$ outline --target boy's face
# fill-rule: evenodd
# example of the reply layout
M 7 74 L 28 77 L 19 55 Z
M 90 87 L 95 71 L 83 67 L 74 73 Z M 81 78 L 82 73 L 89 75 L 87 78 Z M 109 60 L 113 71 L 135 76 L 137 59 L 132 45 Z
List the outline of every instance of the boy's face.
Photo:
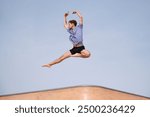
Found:
M 69 23 L 68 25 L 70 30 L 71 29 L 75 26 L 74 25 L 73 23 Z

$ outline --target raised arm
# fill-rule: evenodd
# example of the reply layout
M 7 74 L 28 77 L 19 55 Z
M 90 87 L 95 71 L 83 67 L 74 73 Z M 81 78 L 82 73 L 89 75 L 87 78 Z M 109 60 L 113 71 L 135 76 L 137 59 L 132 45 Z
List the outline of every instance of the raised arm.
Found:
M 68 13 L 65 13 L 64 16 L 64 26 L 67 30 L 68 27 L 67 20 Z
M 78 16 L 80 20 L 79 21 L 80 24 L 83 24 L 83 16 L 81 15 L 79 11 L 73 11 L 73 14 L 77 14 L 77 16 Z

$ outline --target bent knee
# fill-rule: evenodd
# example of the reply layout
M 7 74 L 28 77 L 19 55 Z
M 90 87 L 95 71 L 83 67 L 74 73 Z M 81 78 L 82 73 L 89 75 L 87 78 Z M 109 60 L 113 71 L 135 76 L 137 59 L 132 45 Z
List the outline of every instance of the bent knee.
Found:
M 86 56 L 86 58 L 89 58 L 91 55 L 91 53 L 87 53 Z
M 92 55 L 91 54 L 90 52 L 86 52 L 86 53 L 81 54 L 85 57 L 83 58 L 88 58 Z

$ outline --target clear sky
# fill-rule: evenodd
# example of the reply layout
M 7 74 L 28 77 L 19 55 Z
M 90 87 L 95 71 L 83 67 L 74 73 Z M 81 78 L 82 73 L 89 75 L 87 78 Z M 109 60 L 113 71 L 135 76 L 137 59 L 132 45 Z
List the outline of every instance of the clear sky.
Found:
M 120 90 L 141 95 L 150 97 L 150 19 L 150 0 L 73 0 L 0 0 L 0 95 L 17 93 L 26 92 L 49 89 L 53 89 L 72 86 L 85 85 L 97 85 Z M 49 62 L 57 58 L 72 47 L 71 43 L 68 39 L 69 35 L 63 26 L 63 17 L 64 13 L 70 10 L 75 10 L 80 10 L 84 18 L 84 43 L 86 48 L 90 51 L 92 55 L 90 59 L 71 58 L 49 69 L 40 67 L 41 65 Z M 74 19 L 78 20 L 78 16 L 72 15 L 67 19 Z

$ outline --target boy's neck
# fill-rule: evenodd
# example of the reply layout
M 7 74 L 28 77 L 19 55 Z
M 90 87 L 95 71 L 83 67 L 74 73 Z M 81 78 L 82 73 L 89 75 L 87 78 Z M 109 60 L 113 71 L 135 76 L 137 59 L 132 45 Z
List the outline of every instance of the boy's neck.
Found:
M 73 30 L 76 26 L 73 26 L 72 29 Z

